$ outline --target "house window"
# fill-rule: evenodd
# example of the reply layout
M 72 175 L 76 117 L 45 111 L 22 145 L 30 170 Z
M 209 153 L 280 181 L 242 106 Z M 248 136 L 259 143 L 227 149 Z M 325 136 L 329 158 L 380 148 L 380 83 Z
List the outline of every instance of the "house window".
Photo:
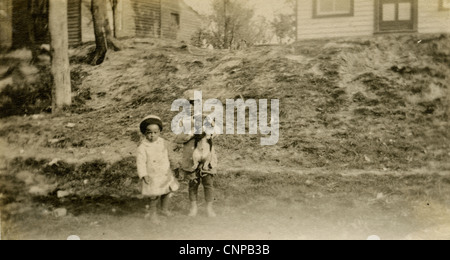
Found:
M 450 0 L 439 0 L 439 10 L 444 11 L 446 11 L 450 10 Z
M 330 17 L 345 16 L 353 16 L 354 10 L 354 0 L 313 0 L 313 7 L 314 15 L 313 13 L 314 18 Z
M 180 28 L 180 15 L 177 13 L 171 13 L 171 28 L 181 29 Z

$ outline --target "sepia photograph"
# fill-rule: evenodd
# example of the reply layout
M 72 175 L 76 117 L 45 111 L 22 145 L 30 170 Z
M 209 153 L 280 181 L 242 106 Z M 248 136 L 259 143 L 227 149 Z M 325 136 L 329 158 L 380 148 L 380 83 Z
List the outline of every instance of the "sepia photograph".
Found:
M 262 241 L 291 240 L 450 240 L 450 0 L 0 0 L 0 240 L 174 240 L 187 242 L 173 252 L 179 255 L 274 255 L 274 249 Z M 226 245 L 218 248 L 189 244 L 198 241 L 261 241 L 259 245 Z

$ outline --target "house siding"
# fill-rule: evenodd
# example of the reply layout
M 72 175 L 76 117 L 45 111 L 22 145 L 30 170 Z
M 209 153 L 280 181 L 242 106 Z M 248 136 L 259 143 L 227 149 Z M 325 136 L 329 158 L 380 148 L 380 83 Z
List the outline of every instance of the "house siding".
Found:
M 175 27 L 172 21 L 172 14 L 178 14 L 180 18 L 180 27 L 181 25 L 181 15 L 179 1 L 177 0 L 161 0 L 161 36 L 162 38 L 173 39 L 177 39 L 178 33 L 180 30 L 180 28 Z
M 374 34 L 375 30 L 375 0 L 354 0 L 354 15 L 349 17 L 337 17 L 313 18 L 313 0 L 298 0 L 298 6 L 297 10 L 298 18 L 298 27 L 297 32 L 298 40 L 338 37 L 357 36 L 369 36 Z M 450 33 L 450 10 L 439 10 L 439 0 L 418 0 L 418 20 L 417 31 L 420 33 Z
M 118 6 L 121 15 L 116 16 L 115 21 L 114 19 L 111 7 L 108 7 L 108 16 L 110 21 L 111 29 L 117 38 L 132 37 L 138 37 L 143 38 L 148 37 L 172 39 L 189 42 L 194 34 L 201 26 L 202 22 L 200 16 L 190 7 L 181 0 L 117 0 Z M 7 47 L 13 46 L 18 47 L 27 46 L 30 41 L 28 34 L 29 30 L 30 18 L 28 14 L 27 6 L 28 0 L 0 0 L 0 6 L 1 10 L 0 17 L 0 47 Z M 71 46 L 84 42 L 91 42 L 95 41 L 95 37 L 91 9 L 91 0 L 68 0 L 68 18 L 69 42 Z M 179 14 L 180 25 L 174 28 L 174 24 L 172 14 Z
M 95 37 L 93 23 L 93 19 L 91 11 L 91 0 L 78 0 L 81 1 L 81 24 L 82 38 L 82 42 L 86 42 L 95 41 Z
M 418 33 L 450 33 L 450 10 L 439 10 L 439 0 L 419 0 L 419 4 L 418 9 L 419 11 L 418 16 Z
M 180 1 L 181 19 L 181 26 L 179 34 L 177 39 L 181 41 L 186 41 L 184 42 L 189 43 L 191 42 L 193 37 L 198 31 L 201 27 L 202 25 L 202 21 L 200 15 L 196 12 L 189 6 L 183 1 L 182 0 Z
M 123 19 L 124 31 L 121 36 L 132 36 L 144 38 L 145 37 L 158 37 L 160 34 L 160 19 L 161 7 L 160 0 L 132 0 L 128 1 L 123 1 Z
M 0 48 L 10 48 L 12 45 L 12 0 L 0 0 Z
M 374 31 L 374 0 L 354 0 L 354 16 L 334 17 L 313 18 L 313 0 L 298 0 L 298 29 L 297 31 L 299 40 L 306 39 L 322 38 L 346 36 L 357 36 L 372 35 Z
M 80 17 L 81 9 L 81 1 L 79 0 L 68 0 L 68 29 L 69 41 L 69 45 L 75 45 L 81 43 L 82 39 L 81 16 Z

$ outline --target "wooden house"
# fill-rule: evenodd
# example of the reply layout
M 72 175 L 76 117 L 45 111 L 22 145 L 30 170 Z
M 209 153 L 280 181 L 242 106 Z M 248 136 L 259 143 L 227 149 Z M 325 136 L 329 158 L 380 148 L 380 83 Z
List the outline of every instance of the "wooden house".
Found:
M 132 37 L 137 37 L 141 38 L 152 37 L 163 38 L 189 42 L 196 31 L 201 28 L 202 22 L 201 16 L 182 0 L 115 0 L 113 1 L 107 1 L 109 8 L 109 19 L 112 30 L 117 38 Z M 30 25 L 34 19 L 39 19 L 43 20 L 48 19 L 48 8 L 40 6 L 30 11 L 30 6 L 33 6 L 36 0 L 0 0 L 0 47 L 13 47 L 18 48 L 27 45 L 30 41 Z M 91 0 L 68 0 L 68 17 L 69 43 L 72 45 L 95 40 L 91 10 Z M 48 42 L 48 34 L 42 34 L 35 42 Z M 116 3 L 115 8 L 112 8 L 111 3 Z
M 450 0 L 297 0 L 297 40 L 322 38 L 356 36 L 367 36 L 376 34 L 393 33 L 450 33 Z

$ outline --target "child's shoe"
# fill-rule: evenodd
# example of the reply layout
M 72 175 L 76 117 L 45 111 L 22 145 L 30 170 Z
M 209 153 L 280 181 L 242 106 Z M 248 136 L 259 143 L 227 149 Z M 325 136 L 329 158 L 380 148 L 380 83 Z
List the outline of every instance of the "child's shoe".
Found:
M 213 204 L 214 203 L 211 202 L 207 203 L 207 209 L 206 207 L 208 217 L 213 218 L 215 218 L 217 216 L 214 210 L 213 209 Z
M 170 199 L 171 195 L 168 195 L 163 198 L 162 197 L 161 206 L 161 214 L 164 216 L 168 217 L 172 217 L 173 215 L 174 214 L 170 212 L 169 207 L 170 203 Z
M 196 217 L 198 213 L 198 207 L 197 202 L 191 202 L 191 206 L 190 211 L 188 216 L 191 217 Z
M 158 216 L 157 209 L 157 200 L 152 200 L 148 208 L 150 211 L 149 213 L 145 215 L 146 220 L 147 219 L 150 219 L 150 222 L 155 225 L 160 225 L 161 223 Z

